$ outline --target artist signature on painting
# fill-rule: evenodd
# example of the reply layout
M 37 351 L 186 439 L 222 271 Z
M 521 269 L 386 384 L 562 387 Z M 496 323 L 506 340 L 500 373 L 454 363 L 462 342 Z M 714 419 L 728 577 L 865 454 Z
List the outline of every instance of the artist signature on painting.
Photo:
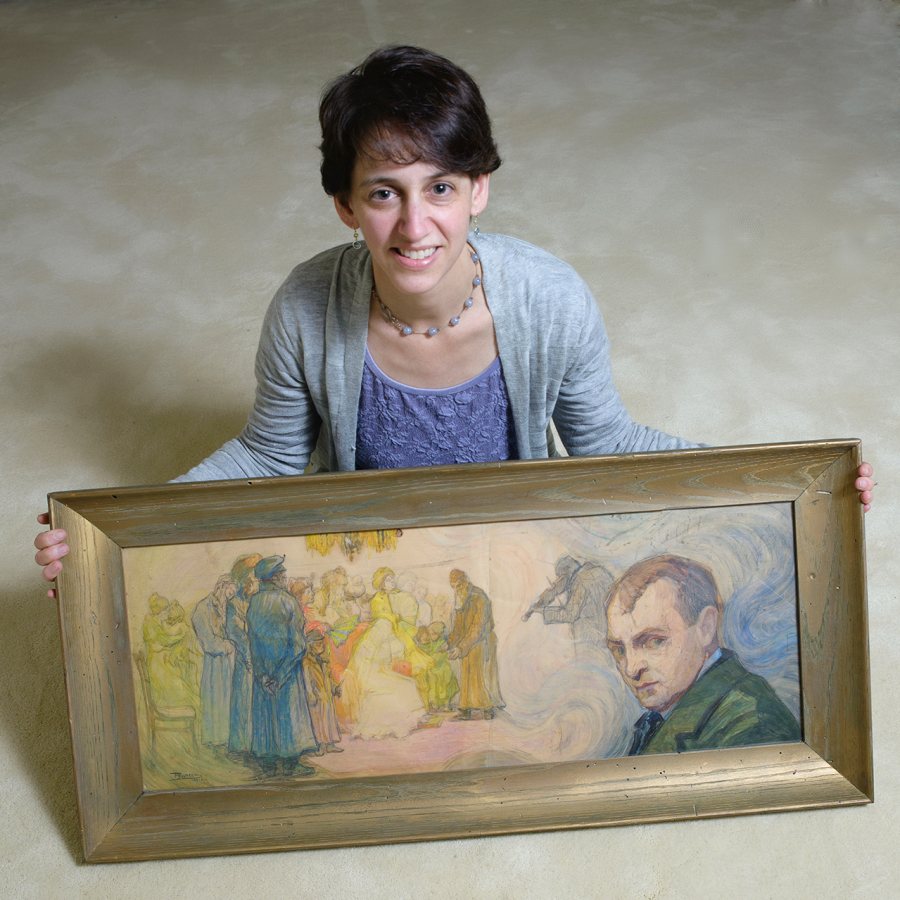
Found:
M 193 773 L 171 772 L 170 774 L 173 779 L 177 781 L 184 780 L 192 780 L 197 781 L 201 780 L 201 776 Z

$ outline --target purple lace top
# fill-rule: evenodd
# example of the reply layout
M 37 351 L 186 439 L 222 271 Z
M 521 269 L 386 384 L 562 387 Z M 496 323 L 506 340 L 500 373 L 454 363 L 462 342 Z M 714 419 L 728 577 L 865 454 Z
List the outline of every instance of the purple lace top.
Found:
M 442 389 L 420 389 L 396 382 L 380 370 L 367 348 L 365 358 L 358 414 L 356 456 L 356 469 L 380 469 L 516 459 L 518 455 L 507 390 L 499 357 L 484 372 L 459 385 Z

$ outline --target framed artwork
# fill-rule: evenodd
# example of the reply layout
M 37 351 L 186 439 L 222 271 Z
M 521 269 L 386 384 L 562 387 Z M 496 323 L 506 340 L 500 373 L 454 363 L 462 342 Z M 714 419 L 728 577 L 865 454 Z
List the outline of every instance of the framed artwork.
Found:
M 354 845 L 659 821 L 866 803 L 873 797 L 862 512 L 851 483 L 861 455 L 858 441 L 825 441 L 600 457 L 56 493 L 49 496 L 52 524 L 69 530 L 71 554 L 58 583 L 60 621 L 84 854 L 92 862 Z

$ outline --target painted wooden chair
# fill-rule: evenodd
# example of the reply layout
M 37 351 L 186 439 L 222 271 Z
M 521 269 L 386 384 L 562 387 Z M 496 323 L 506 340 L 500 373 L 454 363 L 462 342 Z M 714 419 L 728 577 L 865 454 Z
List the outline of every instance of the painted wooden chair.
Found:
M 151 741 L 151 749 L 155 751 L 157 732 L 165 731 L 186 732 L 190 734 L 193 750 L 199 751 L 198 728 L 199 724 L 196 710 L 192 707 L 170 707 L 157 705 L 153 697 L 145 651 L 141 648 L 134 656 L 138 671 Z

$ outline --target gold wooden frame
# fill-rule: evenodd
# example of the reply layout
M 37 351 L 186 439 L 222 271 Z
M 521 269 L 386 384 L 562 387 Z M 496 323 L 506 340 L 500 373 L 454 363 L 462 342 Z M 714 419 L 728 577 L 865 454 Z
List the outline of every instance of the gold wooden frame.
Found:
M 873 797 L 863 524 L 852 480 L 861 457 L 858 440 L 834 440 L 604 457 L 56 493 L 49 497 L 52 524 L 68 530 L 72 550 L 58 584 L 60 621 L 84 854 L 92 862 L 357 845 L 661 821 L 868 803 Z M 122 548 L 340 531 L 517 520 L 767 503 L 792 502 L 794 515 L 804 742 L 747 748 L 342 781 L 153 792 L 143 790 L 130 648 L 125 623 Z

